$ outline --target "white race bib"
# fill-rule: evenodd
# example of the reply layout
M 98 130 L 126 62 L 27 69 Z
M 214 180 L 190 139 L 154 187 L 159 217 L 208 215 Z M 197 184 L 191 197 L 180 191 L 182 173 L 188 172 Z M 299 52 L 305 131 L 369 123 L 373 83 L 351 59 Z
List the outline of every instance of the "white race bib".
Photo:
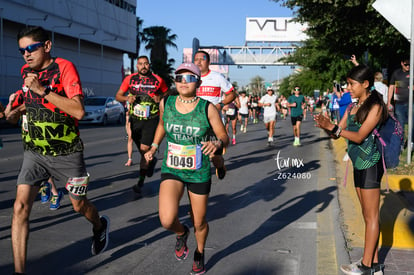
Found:
M 235 111 L 237 111 L 233 108 L 229 108 L 226 112 L 226 115 L 232 116 L 235 115 Z
M 69 178 L 67 183 L 66 184 L 65 188 L 71 193 L 76 196 L 85 196 L 87 192 L 89 180 L 89 174 L 88 176 L 82 177 L 77 177 Z
M 202 156 L 201 145 L 181 145 L 168 142 L 168 150 L 167 159 L 166 163 L 168 167 L 175 169 L 179 169 L 194 170 L 200 169 L 202 166 Z
M 134 115 L 141 118 L 148 118 L 150 115 L 150 106 L 147 106 L 138 104 L 134 107 L 133 111 Z
M 27 132 L 29 131 L 28 128 L 27 116 L 26 115 L 22 115 L 22 125 L 21 123 L 22 129 L 23 131 Z

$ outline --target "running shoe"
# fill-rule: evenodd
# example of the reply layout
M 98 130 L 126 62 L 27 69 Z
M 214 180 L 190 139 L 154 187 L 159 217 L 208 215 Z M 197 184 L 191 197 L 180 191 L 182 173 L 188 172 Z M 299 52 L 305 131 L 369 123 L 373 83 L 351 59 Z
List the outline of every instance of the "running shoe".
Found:
M 138 180 L 137 184 L 135 184 L 132 188 L 135 193 L 140 194 L 141 194 L 141 188 L 142 188 L 144 184 L 145 176 L 140 176 Z
M 225 177 L 226 173 L 226 168 L 223 164 L 223 167 L 219 168 L 216 168 L 216 174 L 217 178 L 221 180 Z
M 60 208 L 60 203 L 63 197 L 64 193 L 60 191 L 59 190 L 58 195 L 52 195 L 50 201 L 50 210 L 56 210 Z
M 246 133 L 247 131 L 247 127 L 244 127 L 243 129 L 243 133 Z
M 147 177 L 152 177 L 153 173 L 154 173 L 154 169 L 157 162 L 157 158 L 155 156 L 149 164 L 146 174 Z
M 187 240 L 190 232 L 188 227 L 184 225 L 185 231 L 186 232 L 182 235 L 178 235 L 176 236 L 175 255 L 176 259 L 180 261 L 184 260 L 187 258 L 189 249 L 188 250 L 187 244 Z
M 385 266 L 384 264 L 376 263 L 375 263 L 373 265 L 374 273 L 372 274 L 377 275 L 382 275 L 384 274 L 383 270 L 384 270 Z M 352 263 L 352 264 L 357 265 L 361 265 L 362 259 L 361 257 L 358 261 Z
M 241 125 L 240 130 L 242 132 L 244 128 L 244 125 Z
M 41 203 L 44 204 L 48 202 L 50 198 L 51 194 L 51 184 L 49 182 L 45 182 L 41 187 L 39 191 L 41 199 Z
M 232 145 L 236 145 L 236 139 L 234 137 L 232 140 Z
M 366 267 L 364 266 L 360 263 L 350 263 L 352 264 L 345 265 L 341 265 L 340 268 L 343 273 L 349 275 L 373 275 L 374 273 L 374 268 Z
M 206 272 L 204 264 L 204 253 L 199 253 L 196 248 L 196 250 L 194 253 L 194 259 L 191 275 L 198 275 L 203 274 Z
M 110 221 L 108 217 L 106 216 L 101 216 L 100 219 L 102 224 L 102 228 L 99 232 L 94 232 L 94 234 L 92 238 L 92 244 L 91 249 L 92 255 L 97 255 L 104 251 L 106 249 L 109 242 L 109 233 Z

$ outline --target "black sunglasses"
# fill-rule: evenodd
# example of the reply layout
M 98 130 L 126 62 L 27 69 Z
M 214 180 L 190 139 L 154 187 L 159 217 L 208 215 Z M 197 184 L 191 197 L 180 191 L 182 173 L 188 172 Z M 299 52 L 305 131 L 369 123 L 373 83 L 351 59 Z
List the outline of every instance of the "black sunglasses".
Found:
M 410 66 L 410 63 L 404 63 L 404 66 Z
M 45 42 L 37 42 L 39 43 L 35 43 L 30 45 L 25 48 L 20 48 L 18 49 L 21 54 L 24 55 L 26 51 L 29 53 L 31 53 L 35 51 L 39 48 L 43 46 L 44 46 Z

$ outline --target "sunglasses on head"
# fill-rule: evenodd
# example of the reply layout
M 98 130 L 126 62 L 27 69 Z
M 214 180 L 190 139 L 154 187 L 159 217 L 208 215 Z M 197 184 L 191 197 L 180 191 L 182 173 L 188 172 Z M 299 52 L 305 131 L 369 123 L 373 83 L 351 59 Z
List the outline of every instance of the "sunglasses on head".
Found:
M 43 42 L 37 42 L 39 43 L 35 43 L 30 45 L 25 48 L 20 48 L 18 49 L 21 54 L 24 55 L 26 51 L 29 53 L 31 53 L 35 51 L 39 48 L 43 46 L 44 46 L 45 43 Z
M 184 78 L 186 83 L 197 82 L 199 80 L 198 76 L 190 74 L 177 74 L 175 77 L 175 82 L 182 82 L 182 81 Z

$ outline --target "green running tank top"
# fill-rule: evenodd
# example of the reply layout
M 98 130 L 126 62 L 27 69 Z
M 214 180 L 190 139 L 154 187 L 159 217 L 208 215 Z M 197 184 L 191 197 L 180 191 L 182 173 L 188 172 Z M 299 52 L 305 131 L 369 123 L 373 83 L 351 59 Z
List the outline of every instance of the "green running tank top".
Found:
M 208 133 L 211 128 L 207 115 L 208 101 L 204 100 L 200 98 L 194 110 L 186 114 L 179 113 L 174 105 L 178 96 L 168 96 L 164 104 L 164 109 L 163 118 L 166 135 L 167 147 L 164 153 L 164 157 L 161 172 L 175 175 L 182 179 L 182 181 L 195 183 L 208 182 L 211 177 L 209 156 L 202 154 L 201 149 L 201 141 L 208 141 L 209 137 Z
M 352 161 L 355 168 L 359 170 L 363 170 L 371 167 L 375 165 L 380 159 L 381 155 L 379 152 L 375 142 L 373 134 L 369 134 L 365 140 L 360 144 L 358 144 L 348 140 L 348 154 Z M 347 120 L 347 130 L 357 132 L 361 126 L 361 125 L 354 120 L 355 114 L 349 114 Z

